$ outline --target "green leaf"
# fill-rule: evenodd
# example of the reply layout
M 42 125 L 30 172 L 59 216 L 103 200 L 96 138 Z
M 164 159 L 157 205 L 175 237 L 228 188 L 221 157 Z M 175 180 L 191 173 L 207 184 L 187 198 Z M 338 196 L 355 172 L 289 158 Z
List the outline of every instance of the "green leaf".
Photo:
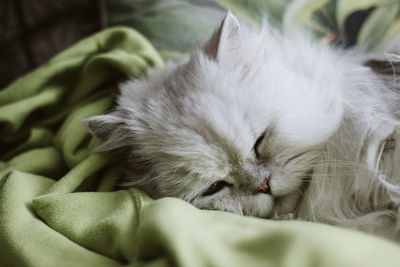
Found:
M 325 27 L 323 28 L 329 29 L 329 33 L 333 32 L 337 32 L 336 15 L 336 1 L 330 0 L 328 3 L 319 9 L 315 11 L 311 19 L 320 25 Z
M 248 21 L 254 23 L 254 22 L 259 23 L 266 15 L 268 20 L 271 25 L 277 26 L 281 24 L 283 14 L 287 6 L 292 0 L 213 0 L 222 6 L 233 11 L 237 15 L 242 17 Z
M 319 24 L 313 21 L 313 17 L 314 13 L 323 8 L 330 0 L 294 0 L 288 7 L 284 15 L 284 21 L 285 27 L 289 29 L 300 28 L 306 26 L 319 30 L 326 27 L 326 25 L 316 25 Z
M 371 8 L 372 7 L 392 2 L 393 3 L 397 2 L 398 4 L 398 0 L 338 0 L 336 14 L 337 12 L 337 23 L 339 27 L 340 30 L 343 30 L 346 19 L 350 14 L 358 10 L 362 10 Z
M 384 37 L 388 29 L 394 21 L 399 10 L 399 3 L 388 4 L 382 5 L 373 10 L 362 26 L 357 40 L 357 46 L 363 50 L 367 51 L 375 49 Z
M 400 35 L 400 18 L 397 18 L 390 26 L 386 32 L 386 33 L 379 44 L 377 50 L 380 51 L 385 51 L 385 50 L 389 44 L 395 37 L 399 37 Z

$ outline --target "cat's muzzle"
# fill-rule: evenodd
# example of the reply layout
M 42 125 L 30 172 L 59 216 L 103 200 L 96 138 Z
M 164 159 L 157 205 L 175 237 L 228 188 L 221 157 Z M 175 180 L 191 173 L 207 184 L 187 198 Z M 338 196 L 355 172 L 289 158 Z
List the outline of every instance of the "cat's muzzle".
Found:
M 260 193 L 271 194 L 271 192 L 269 184 L 269 179 L 270 181 L 269 177 L 267 178 L 265 178 L 261 184 L 256 190 L 256 193 Z

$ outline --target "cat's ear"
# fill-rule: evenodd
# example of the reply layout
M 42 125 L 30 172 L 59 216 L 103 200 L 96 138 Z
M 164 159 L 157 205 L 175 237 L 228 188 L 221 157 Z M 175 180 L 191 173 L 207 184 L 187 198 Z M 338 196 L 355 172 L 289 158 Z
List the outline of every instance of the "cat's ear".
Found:
M 243 44 L 241 35 L 240 31 L 240 27 L 239 23 L 237 19 L 230 10 L 229 10 L 226 16 L 222 22 L 218 30 L 214 33 L 209 41 L 205 44 L 204 49 L 205 54 L 211 59 L 212 59 L 223 65 L 232 64 L 237 58 L 241 56 L 243 48 Z
M 114 114 L 110 114 L 106 115 L 101 115 L 90 117 L 84 120 L 83 121 L 83 122 L 91 134 L 96 137 L 104 141 L 108 139 L 112 134 L 115 130 L 122 127 L 124 123 L 120 117 Z
M 91 134 L 96 137 L 103 141 L 103 143 L 98 150 L 109 150 L 121 147 L 126 145 L 127 135 L 128 137 L 128 131 L 126 123 L 123 117 L 116 112 L 105 115 L 100 115 L 87 118 L 82 121 L 86 127 Z

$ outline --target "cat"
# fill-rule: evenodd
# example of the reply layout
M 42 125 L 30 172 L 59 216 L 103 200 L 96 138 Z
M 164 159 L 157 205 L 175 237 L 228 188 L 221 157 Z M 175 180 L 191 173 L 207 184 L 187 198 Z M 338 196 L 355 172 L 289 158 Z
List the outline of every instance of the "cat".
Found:
M 220 26 L 203 46 L 195 50 L 186 62 L 169 64 L 162 69 L 150 71 L 145 79 L 125 81 L 121 86 L 116 106 L 111 113 L 88 118 L 85 122 L 90 133 L 104 141 L 97 151 L 112 151 L 124 160 L 128 178 L 128 184 L 142 189 L 154 198 L 175 197 L 185 200 L 202 209 L 221 210 L 243 215 L 277 219 L 295 219 L 318 222 L 361 230 L 394 239 L 400 240 L 400 149 L 399 142 L 400 112 L 400 84 L 395 80 L 394 71 L 400 69 L 399 60 L 387 60 L 314 42 L 306 36 L 299 34 L 290 36 L 267 28 L 257 30 L 242 27 L 235 16 L 229 11 Z

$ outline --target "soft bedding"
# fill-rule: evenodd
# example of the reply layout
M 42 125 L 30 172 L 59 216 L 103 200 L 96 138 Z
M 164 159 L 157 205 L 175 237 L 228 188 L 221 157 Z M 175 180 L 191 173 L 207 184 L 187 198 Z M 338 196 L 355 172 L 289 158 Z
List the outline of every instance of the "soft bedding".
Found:
M 153 200 L 144 193 L 134 188 L 116 189 L 117 180 L 123 176 L 112 156 L 92 152 L 98 141 L 90 136 L 82 125 L 81 120 L 92 115 L 104 113 L 112 107 L 114 97 L 117 92 L 117 84 L 128 77 L 139 77 L 152 67 L 162 67 L 162 60 L 150 43 L 134 30 L 118 26 L 96 34 L 78 43 L 55 57 L 45 65 L 16 81 L 0 92 L 0 266 L 230 266 L 290 266 L 301 267 L 324 266 L 364 266 L 400 266 L 400 245 L 370 235 L 320 224 L 295 221 L 276 221 L 239 216 L 223 212 L 200 210 L 181 200 L 170 198 Z

